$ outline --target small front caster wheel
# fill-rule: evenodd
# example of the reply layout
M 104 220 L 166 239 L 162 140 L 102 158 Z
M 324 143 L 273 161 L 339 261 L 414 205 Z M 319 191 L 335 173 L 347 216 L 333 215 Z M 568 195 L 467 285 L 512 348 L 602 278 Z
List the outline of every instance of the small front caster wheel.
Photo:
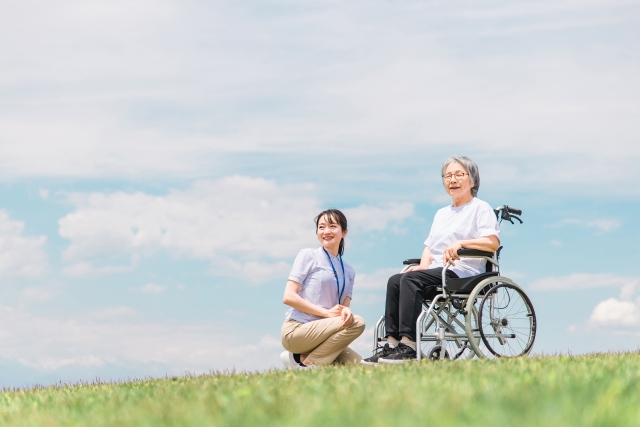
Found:
M 441 352 L 441 346 L 434 346 L 429 350 L 427 355 L 427 359 L 436 361 L 440 360 Z M 445 356 L 444 354 L 445 359 L 449 359 L 450 357 L 448 351 L 445 350 Z

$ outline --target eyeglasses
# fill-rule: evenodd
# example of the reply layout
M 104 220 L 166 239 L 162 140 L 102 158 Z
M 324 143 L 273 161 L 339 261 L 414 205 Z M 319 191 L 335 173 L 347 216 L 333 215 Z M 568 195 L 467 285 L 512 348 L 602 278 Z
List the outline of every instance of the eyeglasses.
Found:
M 442 176 L 442 177 L 446 183 L 447 182 L 451 181 L 452 177 L 455 176 L 456 180 L 460 180 L 461 179 L 466 175 L 468 175 L 467 173 L 459 172 L 458 172 L 454 174 L 447 174 Z

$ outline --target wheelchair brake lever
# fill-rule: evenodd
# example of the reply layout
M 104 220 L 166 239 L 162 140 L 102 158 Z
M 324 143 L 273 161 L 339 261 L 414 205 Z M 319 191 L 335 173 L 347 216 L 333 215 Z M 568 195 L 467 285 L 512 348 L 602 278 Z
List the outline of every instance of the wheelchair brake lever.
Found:
M 511 214 L 511 218 L 516 219 L 518 221 L 519 221 L 520 224 L 523 224 L 523 222 L 518 216 L 512 215 Z

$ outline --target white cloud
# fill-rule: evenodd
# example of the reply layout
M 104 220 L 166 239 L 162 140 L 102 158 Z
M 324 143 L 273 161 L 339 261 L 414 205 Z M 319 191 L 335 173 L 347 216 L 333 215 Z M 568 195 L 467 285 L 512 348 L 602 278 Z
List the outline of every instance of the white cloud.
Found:
M 528 289 L 537 290 L 570 290 L 603 287 L 623 287 L 626 285 L 637 283 L 638 279 L 630 277 L 619 276 L 612 274 L 595 274 L 576 273 L 566 276 L 552 276 L 537 280 L 530 285 Z
M 627 328 L 640 326 L 640 296 L 633 298 L 636 294 L 640 280 L 636 279 L 634 280 L 626 280 L 621 289 L 619 298 L 609 298 L 597 304 L 593 310 L 587 323 L 587 326 L 599 328 L 608 327 L 610 332 L 619 333 L 630 333 Z
M 590 220 L 569 218 L 564 220 L 556 226 L 569 225 L 576 225 L 585 227 L 590 228 L 594 228 L 603 233 L 611 231 L 620 227 L 622 224 L 621 220 L 614 218 L 603 218 Z
M 414 214 L 414 204 L 406 202 L 404 203 L 390 203 L 383 207 L 378 207 L 362 205 L 355 208 L 345 209 L 344 212 L 348 219 L 350 228 L 355 228 L 367 231 L 381 231 L 387 229 L 389 223 L 394 222 L 400 222 L 410 217 Z
M 52 287 L 32 286 L 24 289 L 21 293 L 22 296 L 32 300 L 43 301 L 49 300 L 61 294 L 60 290 Z
M 601 232 L 608 232 L 620 227 L 623 223 L 617 219 L 597 219 L 599 220 L 588 221 L 584 224 L 588 227 L 598 228 Z
M 249 284 L 256 285 L 278 277 L 283 278 L 283 284 L 292 268 L 291 263 L 282 261 L 267 262 L 251 261 L 239 262 L 233 259 L 227 259 L 216 268 L 212 269 L 210 273 L 217 274 L 221 273 L 220 267 L 224 268 L 227 272 L 226 274 L 232 274 L 241 277 Z
M 3 344 L 0 349 L 0 357 L 42 370 L 51 371 L 66 367 L 100 369 L 106 366 L 139 366 L 140 376 L 149 375 L 182 374 L 186 371 L 195 372 L 206 372 L 211 369 L 263 369 L 278 365 L 281 348 L 280 340 L 269 335 L 241 334 L 235 335 L 231 331 L 208 324 L 193 324 L 157 323 L 146 321 L 134 310 L 125 306 L 105 308 L 85 314 L 66 317 L 37 316 L 16 308 L 0 306 L 0 334 Z
M 87 317 L 94 320 L 122 320 L 127 318 L 139 316 L 139 313 L 134 309 L 130 307 L 124 306 L 114 306 L 112 307 L 106 307 L 94 310 L 84 315 Z
M 118 273 L 124 273 L 132 271 L 135 267 L 135 263 L 131 266 L 111 266 L 95 267 L 86 262 L 79 262 L 72 265 L 65 267 L 61 270 L 61 274 L 65 276 L 78 278 L 81 277 L 87 277 Z
M 131 290 L 142 293 L 149 294 L 159 294 L 164 292 L 168 290 L 169 288 L 168 286 L 164 285 L 159 285 L 151 283 L 149 283 L 144 285 L 139 288 L 132 288 Z
M 119 192 L 108 194 L 96 193 L 71 195 L 76 210 L 59 221 L 61 236 L 72 242 L 63 255 L 66 260 L 93 258 L 99 256 L 137 252 L 147 255 L 163 248 L 203 259 L 225 258 L 241 253 L 249 257 L 291 257 L 301 248 L 314 243 L 313 217 L 320 211 L 319 202 L 309 195 L 314 189 L 310 185 L 280 186 L 266 179 L 232 176 L 215 181 L 198 181 L 184 191 L 173 191 L 163 196 L 154 196 L 140 192 L 132 193 Z
M 363 273 L 357 272 L 354 287 L 354 291 L 352 307 L 359 313 L 362 308 L 366 306 L 375 307 L 379 310 L 384 307 L 385 295 L 388 279 L 393 275 L 399 273 L 401 266 L 376 270 L 371 273 Z
M 594 309 L 590 317 L 589 322 L 594 325 L 601 326 L 627 327 L 640 325 L 640 309 L 639 305 L 640 301 L 622 301 L 615 298 L 610 298 L 599 303 Z
M 24 226 L 24 222 L 11 220 L 5 210 L 0 210 L 0 277 L 36 277 L 44 275 L 48 268 L 47 257 L 43 249 L 46 240 L 46 236 L 31 237 L 23 236 Z
M 368 357 L 372 355 L 373 343 L 373 338 L 374 326 L 372 325 L 367 327 L 366 327 L 365 331 L 355 340 L 352 343 L 349 347 L 360 354 L 364 358 Z
M 92 262 L 97 259 L 121 256 L 147 256 L 161 250 L 168 250 L 176 256 L 184 255 L 213 262 L 213 272 L 238 273 L 251 281 L 263 281 L 286 273 L 292 259 L 301 248 L 317 246 L 312 218 L 322 210 L 319 200 L 314 196 L 314 186 L 306 184 L 278 186 L 275 182 L 259 178 L 232 176 L 213 181 L 201 180 L 185 190 L 175 190 L 163 196 L 155 196 L 140 192 L 132 193 L 117 192 L 109 194 L 97 193 L 71 195 L 70 199 L 76 207 L 75 211 L 59 220 L 59 234 L 72 242 L 63 254 L 64 260 L 76 262 L 62 271 L 66 274 L 80 276 L 96 273 L 117 272 L 131 267 L 93 267 Z M 399 223 L 413 212 L 412 204 L 392 204 L 383 208 L 357 207 L 349 221 L 358 229 L 377 230 Z
M 386 288 L 389 277 L 400 272 L 401 268 L 389 268 L 377 270 L 370 274 L 362 273 L 357 273 L 355 281 L 354 288 L 357 292 L 361 289 L 366 290 L 382 290 Z
M 633 27 L 638 6 L 632 2 L 526 2 L 517 6 L 505 1 L 462 5 L 417 2 L 325 2 L 319 5 L 267 2 L 271 7 L 249 3 L 242 8 L 233 2 L 200 3 L 169 1 L 102 2 L 89 7 L 74 0 L 49 3 L 7 5 L 0 17 L 0 45 L 6 65 L 0 72 L 0 83 L 15 90 L 1 100 L 4 113 L 0 114 L 0 172 L 6 176 L 122 176 L 173 175 L 202 176 L 218 165 L 221 151 L 307 152 L 326 149 L 365 153 L 379 151 L 398 153 L 398 161 L 417 150 L 422 155 L 456 147 L 478 147 L 502 160 L 504 152 L 523 161 L 535 153 L 542 158 L 534 174 L 519 169 L 518 185 L 540 185 L 542 177 L 551 182 L 610 182 L 622 165 L 633 165 L 639 155 L 636 118 L 640 91 L 633 54 L 637 41 L 621 30 L 606 40 L 585 34 L 583 28 Z M 563 159 L 562 153 L 584 156 L 573 162 L 549 162 L 549 158 Z M 537 43 L 530 44 L 530 33 L 542 35 Z

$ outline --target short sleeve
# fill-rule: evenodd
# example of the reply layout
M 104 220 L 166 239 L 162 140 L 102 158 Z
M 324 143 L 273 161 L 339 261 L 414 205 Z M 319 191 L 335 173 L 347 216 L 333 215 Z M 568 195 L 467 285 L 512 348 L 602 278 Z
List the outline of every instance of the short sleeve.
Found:
M 355 273 L 354 271 L 350 271 L 348 275 L 348 278 L 349 282 L 347 286 L 347 288 L 345 292 L 345 298 L 348 297 L 352 299 L 353 290 L 355 279 Z
M 428 247 L 432 247 L 433 245 L 433 235 L 434 227 L 436 223 L 438 216 L 438 212 L 437 212 L 433 219 L 429 234 L 427 238 L 424 243 L 424 245 Z
M 291 271 L 289 275 L 288 279 L 296 282 L 302 284 L 306 278 L 313 268 L 314 264 L 314 259 L 311 251 L 307 249 L 303 249 L 296 257 Z
M 500 232 L 495 214 L 492 208 L 488 204 L 481 206 L 478 210 L 476 218 L 476 226 L 477 232 L 479 237 L 487 237 L 493 235 L 499 238 Z

